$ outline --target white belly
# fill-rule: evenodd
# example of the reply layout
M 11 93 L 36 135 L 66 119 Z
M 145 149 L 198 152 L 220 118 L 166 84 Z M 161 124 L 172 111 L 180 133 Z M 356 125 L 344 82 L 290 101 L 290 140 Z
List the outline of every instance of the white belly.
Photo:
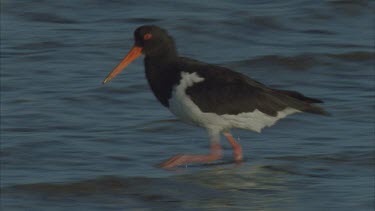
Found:
M 257 110 L 250 112 L 242 113 L 235 115 L 226 114 L 220 115 L 213 113 L 202 112 L 199 108 L 190 98 L 186 93 L 186 89 L 196 83 L 204 81 L 204 78 L 200 77 L 195 73 L 181 72 L 181 80 L 179 84 L 173 88 L 171 99 L 169 101 L 169 107 L 170 111 L 182 120 L 182 121 L 200 126 L 216 131 L 221 131 L 232 128 L 240 128 L 260 132 L 265 127 L 271 126 L 281 119 L 288 115 L 301 111 L 291 108 L 287 108 L 281 111 L 280 110 L 276 116 L 270 116 Z

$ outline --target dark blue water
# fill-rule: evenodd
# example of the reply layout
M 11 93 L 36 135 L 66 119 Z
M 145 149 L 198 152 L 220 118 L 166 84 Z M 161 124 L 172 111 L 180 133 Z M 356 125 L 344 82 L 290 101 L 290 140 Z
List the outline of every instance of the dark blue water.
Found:
M 114 1 L 85 0 L 79 1 L 19 1 L 1 0 L 1 210 L 374 210 L 375 144 L 375 129 L 374 15 L 375 1 L 353 0 L 223 1 Z M 176 153 L 204 153 L 208 151 L 208 139 L 205 130 L 181 123 L 155 100 L 145 80 L 142 59 L 138 59 L 110 83 L 104 86 L 100 83 L 133 45 L 133 30 L 142 24 L 155 24 L 167 29 L 175 38 L 180 54 L 234 69 L 273 87 L 294 90 L 325 101 L 324 108 L 333 115 L 329 117 L 300 114 L 289 117 L 260 134 L 239 130 L 232 131 L 244 148 L 245 163 L 233 165 L 230 145 L 223 140 L 225 155 L 222 161 L 212 164 L 181 167 L 174 171 L 166 171 L 154 166 Z

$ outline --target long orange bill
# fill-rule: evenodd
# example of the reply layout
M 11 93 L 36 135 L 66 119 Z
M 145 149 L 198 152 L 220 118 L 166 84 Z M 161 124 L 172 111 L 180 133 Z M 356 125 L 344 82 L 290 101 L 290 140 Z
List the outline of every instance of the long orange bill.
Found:
M 108 75 L 104 80 L 103 83 L 104 84 L 108 82 L 112 79 L 118 74 L 125 68 L 134 60 L 139 57 L 142 53 L 142 49 L 141 47 L 133 46 L 133 47 L 130 51 L 124 58 Z

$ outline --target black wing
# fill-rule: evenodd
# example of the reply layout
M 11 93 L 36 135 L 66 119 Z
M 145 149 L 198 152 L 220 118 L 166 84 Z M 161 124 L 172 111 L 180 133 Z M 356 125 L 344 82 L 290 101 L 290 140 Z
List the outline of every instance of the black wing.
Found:
M 281 90 L 274 90 L 246 76 L 223 67 L 201 63 L 195 60 L 194 63 L 188 63 L 193 67 L 188 67 L 183 71 L 197 72 L 199 76 L 203 77 L 205 80 L 187 88 L 186 92 L 197 106 L 204 112 L 216 113 L 220 115 L 223 114 L 237 114 L 245 112 L 251 112 L 256 109 L 271 116 L 276 116 L 278 111 L 283 110 L 288 107 L 294 108 L 302 111 L 319 114 L 327 114 L 324 110 L 319 107 L 310 104 L 310 102 L 304 102 L 302 98 L 311 99 L 313 103 L 319 100 L 310 98 L 304 96 L 298 92 Z

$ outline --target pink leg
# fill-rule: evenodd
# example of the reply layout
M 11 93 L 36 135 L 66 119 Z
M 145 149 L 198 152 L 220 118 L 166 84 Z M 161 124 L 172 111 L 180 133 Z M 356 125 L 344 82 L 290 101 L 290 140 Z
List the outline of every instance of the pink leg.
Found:
M 230 132 L 224 132 L 223 134 L 227 139 L 231 145 L 233 149 L 234 153 L 234 158 L 236 162 L 241 162 L 243 158 L 242 153 L 242 149 L 241 145 L 239 145 L 233 137 Z
M 205 155 L 178 155 L 174 156 L 171 158 L 160 164 L 160 167 L 165 168 L 171 168 L 180 165 L 191 163 L 202 163 L 214 161 L 220 159 L 222 156 L 222 151 L 221 147 L 219 143 L 212 143 L 211 146 L 211 151 L 209 154 Z

